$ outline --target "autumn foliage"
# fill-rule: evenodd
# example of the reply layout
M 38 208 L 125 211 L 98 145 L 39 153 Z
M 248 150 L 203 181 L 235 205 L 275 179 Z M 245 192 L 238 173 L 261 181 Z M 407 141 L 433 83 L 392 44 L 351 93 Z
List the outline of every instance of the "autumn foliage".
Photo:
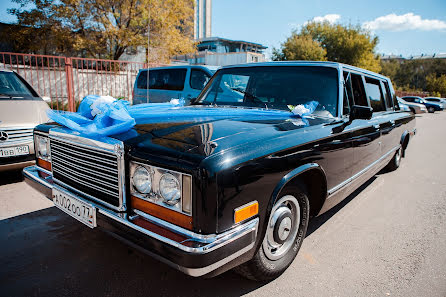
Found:
M 127 49 L 135 49 L 139 47 L 147 48 L 148 36 L 148 30 L 150 26 L 150 47 L 149 52 L 152 62 L 167 62 L 171 56 L 195 52 L 195 44 L 193 40 L 193 26 L 194 0 L 37 0 L 13 0 L 21 7 L 13 9 L 9 9 L 9 13 L 14 15 L 18 18 L 17 26 L 8 32 L 9 36 L 15 43 L 16 50 L 47 54 L 56 52 L 65 55 L 112 59 L 119 59 Z
M 280 49 L 273 49 L 273 60 L 297 60 L 330 61 L 339 62 L 363 68 L 377 72 L 381 70 L 379 57 L 375 52 L 378 42 L 378 38 L 374 36 L 368 31 L 359 26 L 349 25 L 333 24 L 327 22 L 310 22 L 304 25 L 300 30 L 293 31 L 290 37 L 281 45 Z

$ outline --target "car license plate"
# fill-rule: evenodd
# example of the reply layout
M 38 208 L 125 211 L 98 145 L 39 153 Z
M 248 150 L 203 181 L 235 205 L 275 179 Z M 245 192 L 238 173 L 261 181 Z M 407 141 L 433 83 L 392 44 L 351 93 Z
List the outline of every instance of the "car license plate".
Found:
M 52 197 L 53 195 L 53 201 L 56 207 L 57 207 L 76 219 L 85 224 L 91 228 L 96 227 L 96 208 L 93 206 L 65 192 L 60 191 L 56 188 L 53 188 Z
M 29 153 L 29 147 L 27 146 L 18 146 L 14 147 L 0 148 L 0 157 L 10 157 L 24 155 L 28 155 Z

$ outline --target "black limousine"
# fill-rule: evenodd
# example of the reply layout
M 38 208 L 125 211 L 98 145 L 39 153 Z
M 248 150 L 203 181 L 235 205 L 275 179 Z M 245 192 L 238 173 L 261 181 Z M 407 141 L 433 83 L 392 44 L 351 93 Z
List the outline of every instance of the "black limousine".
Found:
M 398 167 L 411 138 L 416 132 L 414 115 L 399 110 L 398 102 L 390 80 L 378 74 L 351 66 L 329 62 L 272 62 L 224 67 L 215 74 L 192 104 L 183 108 L 192 114 L 200 109 L 222 113 L 229 112 L 227 117 L 197 119 L 193 117 L 179 121 L 173 117 L 160 123 L 141 120 L 128 132 L 108 137 L 88 137 L 55 124 L 38 125 L 34 131 L 37 164 L 23 170 L 26 181 L 46 195 L 57 207 L 92 228 L 99 227 L 165 263 L 191 276 L 214 276 L 233 268 L 243 276 L 260 281 L 270 280 L 278 276 L 292 263 L 305 237 L 309 220 L 334 206 L 383 168 L 394 170 Z M 317 102 L 317 107 L 306 115 L 290 113 L 295 108 L 304 106 L 308 102 Z M 258 116 L 252 116 L 256 111 L 263 112 Z M 278 110 L 287 116 L 278 116 Z

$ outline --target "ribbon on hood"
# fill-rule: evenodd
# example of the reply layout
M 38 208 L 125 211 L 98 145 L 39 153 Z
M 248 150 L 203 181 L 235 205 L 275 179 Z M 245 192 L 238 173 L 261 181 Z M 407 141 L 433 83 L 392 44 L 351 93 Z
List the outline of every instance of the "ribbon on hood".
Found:
M 289 107 L 291 111 L 279 110 L 250 109 L 240 108 L 219 108 L 203 106 L 184 106 L 184 100 L 174 99 L 167 103 L 154 103 L 140 104 L 131 106 L 127 101 L 121 100 L 117 100 L 109 96 L 87 95 L 81 102 L 77 112 L 70 112 L 50 110 L 47 111 L 48 117 L 52 120 L 64 126 L 87 136 L 108 136 L 123 133 L 129 130 L 137 124 L 164 123 L 168 122 L 203 121 L 231 118 L 241 118 L 245 120 L 251 119 L 289 119 L 298 118 L 302 119 L 312 113 L 319 104 L 315 100 L 302 105 Z M 304 124 L 300 120 L 299 124 Z

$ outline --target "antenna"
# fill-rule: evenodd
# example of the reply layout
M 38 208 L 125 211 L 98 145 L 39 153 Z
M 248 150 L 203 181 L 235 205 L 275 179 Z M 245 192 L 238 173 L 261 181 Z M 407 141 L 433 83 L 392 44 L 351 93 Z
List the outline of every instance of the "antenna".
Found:
M 150 67 L 150 53 L 149 55 L 150 47 L 150 3 L 149 1 L 148 12 L 148 22 L 147 41 L 148 46 L 147 51 L 147 68 L 146 85 L 147 83 L 146 90 L 147 90 L 146 97 L 147 103 L 149 103 L 149 95 L 150 77 L 149 71 Z

